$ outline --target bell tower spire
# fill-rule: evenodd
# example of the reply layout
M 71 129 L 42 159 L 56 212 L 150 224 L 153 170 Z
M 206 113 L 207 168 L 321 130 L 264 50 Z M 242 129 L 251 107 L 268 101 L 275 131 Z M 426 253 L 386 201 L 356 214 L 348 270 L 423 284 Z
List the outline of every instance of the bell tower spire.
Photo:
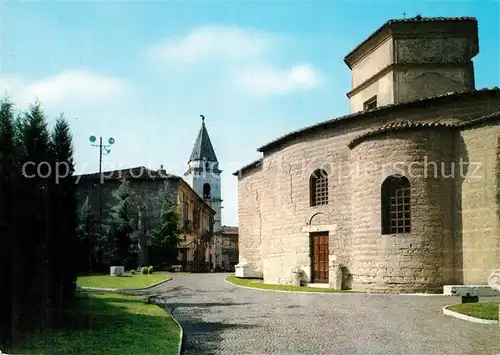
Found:
M 200 115 L 202 123 L 195 141 L 191 155 L 188 161 L 188 169 L 184 175 L 188 183 L 193 189 L 204 201 L 208 203 L 215 212 L 213 229 L 214 233 L 218 233 L 221 228 L 221 205 L 222 201 L 221 196 L 221 181 L 220 176 L 222 172 L 219 168 L 219 164 L 205 124 L 205 115 Z

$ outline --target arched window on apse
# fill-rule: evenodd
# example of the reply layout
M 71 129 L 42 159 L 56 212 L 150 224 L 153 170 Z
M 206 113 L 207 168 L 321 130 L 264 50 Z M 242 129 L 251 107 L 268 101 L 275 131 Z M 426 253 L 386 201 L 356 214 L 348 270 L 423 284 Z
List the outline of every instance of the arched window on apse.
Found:
M 410 212 L 411 208 L 411 186 L 409 180 L 403 176 L 392 175 L 386 178 L 382 184 L 381 191 L 381 203 L 382 221 L 381 219 L 382 234 L 394 234 L 411 233 L 411 216 Z
M 328 175 L 326 171 L 322 169 L 316 169 L 310 177 L 310 206 L 315 206 L 324 205 L 328 204 Z

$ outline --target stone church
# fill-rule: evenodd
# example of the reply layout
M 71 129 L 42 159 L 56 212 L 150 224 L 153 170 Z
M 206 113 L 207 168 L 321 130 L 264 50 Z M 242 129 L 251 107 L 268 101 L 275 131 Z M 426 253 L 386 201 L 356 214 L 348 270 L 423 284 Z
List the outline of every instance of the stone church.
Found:
M 237 170 L 240 255 L 235 274 L 240 277 L 260 277 L 268 284 L 296 284 L 377 292 L 442 292 L 443 285 L 486 284 L 491 270 L 500 268 L 500 91 L 499 87 L 482 89 L 475 88 L 473 59 L 479 52 L 477 19 L 468 17 L 448 18 L 417 18 L 389 20 L 350 52 L 344 59 L 352 74 L 352 89 L 347 93 L 352 113 L 288 133 L 258 148 L 262 158 Z

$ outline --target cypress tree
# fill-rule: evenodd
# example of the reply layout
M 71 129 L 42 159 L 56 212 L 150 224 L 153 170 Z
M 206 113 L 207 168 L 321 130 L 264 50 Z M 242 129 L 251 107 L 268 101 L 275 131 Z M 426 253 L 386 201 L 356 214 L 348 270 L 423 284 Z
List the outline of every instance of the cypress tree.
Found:
M 51 270 L 54 281 L 54 300 L 56 308 L 61 309 L 70 303 L 74 297 L 76 281 L 78 270 L 78 258 L 77 249 L 78 245 L 77 226 L 77 218 L 76 180 L 73 175 L 74 167 L 72 137 L 68 123 L 62 115 L 56 121 L 52 137 L 52 152 L 54 164 L 54 175 L 53 179 L 55 183 L 51 196 L 53 209 L 52 220 L 53 231 L 51 241 L 51 259 L 53 263 Z
M 96 249 L 92 242 L 96 237 L 93 232 L 92 228 L 93 222 L 91 211 L 91 207 L 89 202 L 89 198 L 87 197 L 80 207 L 78 213 L 78 220 L 77 231 L 79 246 L 78 248 L 79 252 L 79 271 L 90 271 L 94 254 L 92 251 Z
M 23 283 L 22 308 L 24 320 L 28 322 L 30 326 L 37 326 L 44 327 L 49 325 L 51 304 L 50 303 L 50 255 L 49 251 L 50 245 L 51 197 L 52 187 L 49 170 L 54 165 L 50 150 L 50 139 L 44 114 L 40 105 L 37 101 L 26 114 L 23 120 L 19 120 L 19 125 L 22 129 L 22 136 L 21 169 L 22 173 L 20 195 L 20 199 L 22 206 L 19 210 L 19 216 L 21 221 L 19 238 L 22 246 L 23 268 L 21 277 Z
M 180 223 L 180 217 L 176 203 L 171 202 L 168 198 L 164 197 L 162 199 L 162 205 L 161 214 L 158 221 L 158 228 L 153 231 L 151 240 L 152 258 L 154 264 L 158 264 L 165 262 L 172 264 L 176 262 L 178 254 L 178 245 L 180 242 L 179 236 L 181 232 L 179 227 Z
M 136 210 L 136 207 L 133 202 L 133 193 L 130 187 L 130 182 L 124 179 L 116 190 L 112 194 L 117 203 L 111 208 L 109 223 L 108 242 L 114 243 L 113 258 L 113 263 L 116 265 L 123 265 L 124 263 L 131 255 L 130 251 L 132 243 L 131 237 L 135 229 L 133 217 Z
M 1 103 L 0 110 L 0 291 L 0 343 L 10 345 L 12 332 L 12 293 L 13 295 L 12 282 L 13 264 L 12 254 L 14 245 L 13 244 L 15 236 L 16 214 L 15 186 L 17 169 L 16 162 L 15 136 L 13 124 L 13 111 L 12 102 L 5 100 Z

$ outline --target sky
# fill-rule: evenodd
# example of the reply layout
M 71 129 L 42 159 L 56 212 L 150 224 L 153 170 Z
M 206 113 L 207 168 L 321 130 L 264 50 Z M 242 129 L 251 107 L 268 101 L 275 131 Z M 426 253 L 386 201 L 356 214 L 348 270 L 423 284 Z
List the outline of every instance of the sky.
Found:
M 343 59 L 353 48 L 389 19 L 416 16 L 475 16 L 479 23 L 480 53 L 475 58 L 476 88 L 500 86 L 500 2 L 496 1 L 399 2 L 377 1 L 98 1 L 26 1 L 0 0 L 1 31 L 0 80 L 1 97 L 9 96 L 19 110 L 26 110 L 36 99 L 40 101 L 51 126 L 59 114 L 64 113 L 73 133 L 77 174 L 98 172 L 99 150 L 89 144 L 89 136 L 114 137 L 115 143 L 103 160 L 103 170 L 144 166 L 157 170 L 161 165 L 170 173 L 183 176 L 203 116 L 222 170 L 223 225 L 237 225 L 237 178 L 231 174 L 260 156 L 256 148 L 290 131 L 349 113 L 347 94 L 350 89 L 350 72 Z

